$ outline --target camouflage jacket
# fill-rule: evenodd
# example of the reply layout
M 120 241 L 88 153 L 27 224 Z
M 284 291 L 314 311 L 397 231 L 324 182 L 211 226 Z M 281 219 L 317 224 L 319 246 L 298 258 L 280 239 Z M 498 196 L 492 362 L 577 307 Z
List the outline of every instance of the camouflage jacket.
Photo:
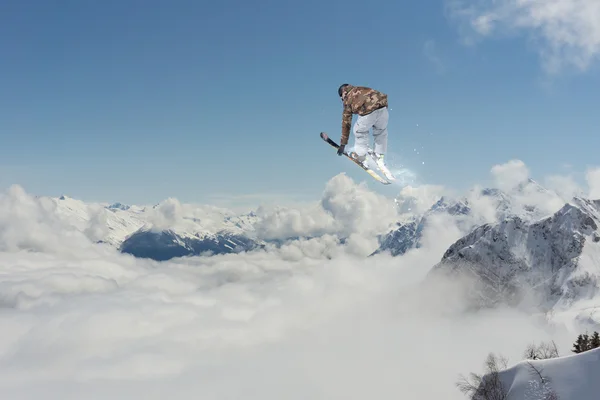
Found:
M 345 146 L 348 142 L 353 114 L 357 114 L 363 116 L 369 114 L 378 109 L 388 106 L 388 100 L 387 95 L 376 90 L 367 87 L 347 85 L 343 90 L 342 97 L 343 104 L 342 125 L 342 134 L 340 144 Z

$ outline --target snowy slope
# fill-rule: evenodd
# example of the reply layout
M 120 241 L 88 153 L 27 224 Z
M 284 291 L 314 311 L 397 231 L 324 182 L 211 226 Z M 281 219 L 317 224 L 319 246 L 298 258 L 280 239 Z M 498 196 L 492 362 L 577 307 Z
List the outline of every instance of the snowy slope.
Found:
M 552 390 L 559 396 L 554 399 L 595 400 L 600 399 L 600 348 L 581 353 L 550 359 L 523 361 L 509 368 L 498 373 L 501 382 L 508 395 L 508 399 L 515 400 L 538 400 L 552 399 L 548 395 Z M 544 383 L 532 367 L 536 368 L 544 379 Z
M 497 224 L 484 224 L 449 247 L 438 264 L 434 266 L 430 274 L 435 275 L 472 277 L 478 283 L 478 287 L 472 287 L 474 297 L 482 306 L 503 302 L 515 305 L 525 301 L 544 309 L 565 309 L 572 306 L 574 302 L 593 298 L 598 293 L 600 280 L 600 202 L 576 198 L 549 217 L 533 223 L 516 216 L 508 218 Z

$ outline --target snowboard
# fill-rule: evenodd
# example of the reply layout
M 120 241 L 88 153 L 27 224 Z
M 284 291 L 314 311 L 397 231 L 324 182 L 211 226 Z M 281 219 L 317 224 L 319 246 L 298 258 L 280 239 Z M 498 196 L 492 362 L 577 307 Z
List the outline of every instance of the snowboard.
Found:
M 391 182 L 386 179 L 370 168 L 366 167 L 359 162 L 348 154 L 348 153 L 344 151 L 343 154 L 354 163 L 360 167 L 376 180 L 381 183 L 385 185 L 391 184 Z M 328 136 L 325 132 L 321 132 L 320 137 L 327 143 L 336 149 L 340 146 L 334 141 L 330 138 Z M 373 158 L 371 154 L 368 155 Z

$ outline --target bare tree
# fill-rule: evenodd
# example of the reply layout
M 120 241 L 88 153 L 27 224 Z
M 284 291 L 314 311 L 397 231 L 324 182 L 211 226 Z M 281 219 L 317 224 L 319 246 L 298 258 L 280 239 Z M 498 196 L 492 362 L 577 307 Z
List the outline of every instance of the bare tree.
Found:
M 528 345 L 523 355 L 525 359 L 533 360 L 537 360 L 538 358 L 538 354 L 536 345 L 532 343 Z
M 500 379 L 499 372 L 503 369 L 507 369 L 508 360 L 504 357 L 489 353 L 485 362 L 485 373 L 482 375 L 474 373 L 470 373 L 468 378 L 461 375 L 459 380 L 456 384 L 460 391 L 464 394 L 470 396 L 471 400 L 507 400 L 507 391 L 504 387 Z
M 526 349 L 524 353 L 524 358 L 530 360 L 539 360 L 546 359 L 555 358 L 559 357 L 559 353 L 556 345 L 554 341 L 549 342 L 543 342 L 538 345 L 534 343 L 530 344 Z

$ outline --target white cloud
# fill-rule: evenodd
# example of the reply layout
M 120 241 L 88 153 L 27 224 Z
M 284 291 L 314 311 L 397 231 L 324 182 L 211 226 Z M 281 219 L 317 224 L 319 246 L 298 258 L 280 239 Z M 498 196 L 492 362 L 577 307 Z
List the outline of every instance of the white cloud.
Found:
M 149 214 L 148 221 L 152 224 L 152 228 L 159 231 L 183 224 L 184 223 L 183 218 L 184 214 L 182 205 L 176 198 L 168 198 L 167 199 L 158 204 Z
M 423 54 L 426 59 L 435 67 L 437 73 L 444 73 L 446 68 L 439 55 L 439 51 L 434 40 L 430 39 L 426 40 L 423 46 Z
M 586 173 L 586 180 L 588 184 L 589 190 L 588 196 L 593 199 L 600 199 L 600 168 L 596 167 L 594 168 L 590 168 Z
M 234 211 L 229 209 L 205 204 L 181 203 L 177 198 L 167 198 L 155 206 L 149 209 L 147 219 L 153 230 L 161 231 L 167 229 L 173 229 L 191 232 L 198 231 L 204 231 L 215 232 L 225 228 L 224 218 L 238 215 Z
M 67 251 L 70 247 L 91 245 L 90 241 L 78 230 L 62 221 L 55 213 L 55 204 L 47 199 L 37 199 L 30 196 L 19 186 L 13 185 L 4 193 L 0 194 L 0 251 L 12 251 L 25 250 L 39 252 L 48 252 Z
M 396 201 L 399 212 L 403 213 L 412 213 L 421 214 L 426 211 L 444 195 L 448 195 L 450 190 L 440 185 L 423 185 L 415 187 L 409 185 L 402 188 L 398 196 L 396 197 Z
M 90 218 L 88 223 L 83 232 L 91 241 L 95 242 L 103 240 L 110 232 L 108 224 L 108 220 L 105 208 L 99 205 L 94 205 L 89 207 L 90 211 Z
M 496 199 L 489 196 L 482 195 L 483 187 L 477 185 L 467 194 L 466 198 L 473 213 L 473 214 L 477 216 L 474 223 L 496 223 L 498 219 L 497 204 Z
M 427 222 L 423 232 L 421 244 L 427 251 L 432 253 L 437 258 L 435 262 L 439 261 L 440 257 L 448 248 L 452 244 L 463 236 L 469 231 L 472 224 L 468 224 L 467 229 L 461 229 L 460 223 L 460 219 L 446 214 L 433 215 L 427 218 Z M 473 218 L 467 218 L 469 221 Z
M 326 186 L 321 203 L 322 207 L 330 214 L 341 227 L 341 231 L 344 236 L 353 233 L 359 233 L 368 236 L 386 231 L 397 218 L 397 209 L 394 200 L 368 190 L 364 184 L 356 184 L 344 174 L 340 174 L 329 181 Z
M 280 239 L 300 237 L 305 236 L 322 235 L 328 233 L 334 233 L 336 229 L 335 225 L 335 221 L 319 204 L 315 204 L 309 207 L 294 209 L 278 207 L 266 210 L 263 206 L 256 211 L 260 219 L 256 227 L 257 233 L 262 239 Z
M 317 236 L 329 234 L 349 239 L 347 248 L 351 251 L 366 255 L 377 249 L 376 235 L 388 232 L 398 217 L 398 213 L 394 200 L 370 191 L 364 185 L 355 183 L 343 173 L 332 178 L 327 184 L 321 200 L 318 204 L 314 204 L 300 208 L 287 208 L 279 207 L 268 210 L 261 207 L 258 212 L 260 220 L 256 228 L 259 237 L 266 239 L 283 239 L 307 236 Z
M 435 257 L 425 249 L 400 258 L 381 256 L 368 259 L 342 254 L 332 258 L 282 257 L 285 251 L 188 259 L 158 264 L 107 253 L 102 259 L 86 251 L 71 256 L 0 253 L 0 290 L 4 311 L 0 316 L 3 338 L 0 348 L 0 390 L 12 399 L 28 398 L 43 393 L 46 399 L 73 398 L 69 393 L 88 393 L 90 398 L 141 396 L 145 398 L 189 397 L 189 392 L 200 398 L 335 398 L 394 397 L 399 393 L 410 398 L 435 399 L 463 399 L 453 385 L 458 373 L 479 370 L 487 351 L 499 351 L 517 360 L 530 340 L 549 336 L 525 317 L 504 310 L 470 317 L 443 316 L 443 309 L 436 309 L 444 300 L 434 291 L 419 291 L 416 286 Z M 571 338 L 558 335 L 557 340 L 565 352 Z M 460 290 L 453 294 L 443 292 L 450 304 L 460 297 Z
M 566 201 L 570 201 L 574 196 L 580 196 L 585 195 L 582 189 L 575 180 L 572 176 L 558 175 L 551 175 L 546 178 L 544 182 L 544 186 L 558 194 L 562 199 Z
M 457 223 L 446 216 L 431 217 L 423 237 L 424 247 L 395 258 L 385 255 L 365 258 L 374 236 L 398 217 L 393 200 L 371 192 L 342 175 L 329 181 L 320 204 L 304 209 L 280 209 L 271 214 L 272 234 L 308 233 L 322 230 L 348 234 L 348 244 L 340 244 L 335 234 L 288 243 L 280 248 L 243 254 L 186 258 L 163 263 L 135 259 L 105 247 L 92 246 L 86 236 L 54 216 L 53 203 L 33 198 L 15 186 L 0 198 L 0 315 L 0 391 L 8 398 L 76 399 L 84 392 L 87 398 L 227 398 L 274 399 L 339 398 L 352 399 L 405 397 L 423 399 L 464 399 L 454 385 L 459 373 L 479 372 L 488 351 L 500 352 L 517 362 L 529 341 L 552 337 L 567 355 L 575 332 L 551 331 L 528 317 L 505 309 L 466 315 L 459 314 L 464 287 L 444 284 L 425 290 L 419 283 L 451 243 L 461 235 Z M 183 214 L 210 220 L 223 210 L 188 206 L 173 199 L 156 208 L 160 220 L 178 222 Z M 495 176 L 510 187 L 528 176 L 525 165 L 514 161 L 494 169 Z M 403 195 L 415 197 L 417 208 L 438 199 L 438 187 L 404 189 Z
M 506 163 L 495 165 L 491 168 L 491 173 L 494 179 L 495 187 L 501 190 L 508 192 L 512 191 L 519 185 L 526 182 L 529 178 L 529 170 L 523 161 L 519 160 L 511 160 Z
M 557 73 L 568 67 L 573 67 L 580 71 L 585 71 L 597 60 L 600 53 L 600 3 L 596 0 L 478 0 L 474 1 L 458 0 L 446 0 L 451 16 L 460 22 L 463 33 L 467 32 L 469 42 L 494 35 L 511 35 L 523 32 L 527 34 L 540 55 L 545 69 L 550 73 Z
M 531 179 L 529 169 L 523 161 L 519 160 L 511 160 L 506 163 L 493 166 L 491 171 L 496 187 L 512 196 L 516 206 L 520 207 L 535 206 L 543 213 L 549 215 L 555 212 L 563 206 L 565 202 L 571 200 L 562 197 L 557 193 L 543 187 Z M 568 190 L 576 190 L 572 185 Z M 564 189 L 561 193 L 565 194 Z
M 309 258 L 317 260 L 328 259 L 340 256 L 344 251 L 337 236 L 329 235 L 325 235 L 321 237 L 310 239 L 302 239 L 288 243 L 280 247 L 276 252 L 283 259 L 287 261 L 300 261 Z

